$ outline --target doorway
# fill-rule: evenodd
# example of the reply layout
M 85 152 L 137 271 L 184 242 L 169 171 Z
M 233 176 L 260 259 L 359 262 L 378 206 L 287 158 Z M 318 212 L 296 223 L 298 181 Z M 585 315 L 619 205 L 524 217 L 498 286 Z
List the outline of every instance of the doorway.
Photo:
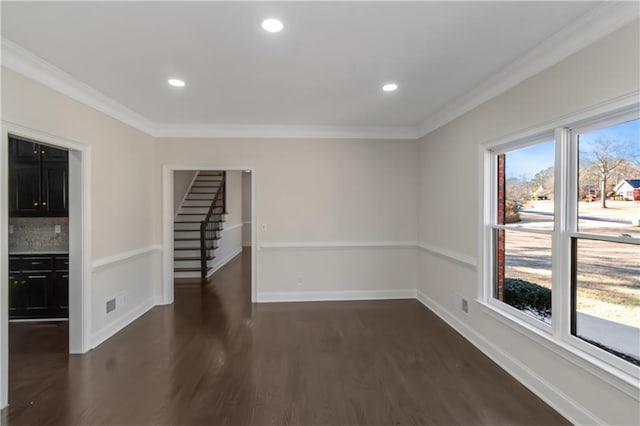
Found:
M 165 304 L 173 303 L 174 297 L 174 285 L 176 276 L 175 253 L 175 248 L 183 245 L 182 240 L 183 236 L 176 237 L 176 233 L 180 233 L 181 229 L 176 227 L 176 217 L 180 210 L 180 206 L 188 196 L 188 188 L 181 191 L 176 190 L 188 186 L 180 181 L 189 180 L 191 185 L 209 187 L 214 184 L 195 184 L 199 172 L 203 181 L 224 179 L 233 179 L 238 188 L 238 194 L 242 193 L 242 188 L 250 188 L 250 199 L 242 204 L 241 195 L 237 200 L 240 210 L 247 205 L 250 210 L 249 221 L 246 213 L 237 213 L 234 218 L 234 223 L 227 223 L 227 232 L 234 231 L 238 236 L 238 248 L 242 252 L 243 240 L 242 235 L 250 235 L 250 239 L 243 242 L 246 249 L 251 250 L 251 302 L 255 302 L 257 290 L 257 265 L 255 221 L 256 208 L 255 203 L 255 186 L 256 178 L 255 167 L 228 167 L 194 165 L 163 165 L 162 186 L 163 202 L 163 298 Z M 228 260 L 238 254 L 232 250 L 223 255 L 221 261 Z M 209 275 L 216 271 L 216 260 L 211 260 Z M 191 226 L 197 228 L 197 217 Z M 192 204 L 191 209 L 201 207 Z
M 3 172 L 0 178 L 1 241 L 0 252 L 0 343 L 1 347 L 0 390 L 0 404 L 3 409 L 9 402 L 9 374 L 11 342 L 20 350 L 30 349 L 10 338 L 9 318 L 24 321 L 12 328 L 16 338 L 50 334 L 63 339 L 68 336 L 68 341 L 63 344 L 66 353 L 84 353 L 90 349 L 90 237 L 89 182 L 90 148 L 86 145 L 7 122 L 2 122 L 2 143 L 0 151 L 0 162 Z M 15 190 L 16 175 L 9 176 L 10 152 L 16 162 L 16 155 L 24 155 L 19 178 L 32 193 L 17 197 Z M 67 319 L 65 326 L 48 321 L 43 324 L 43 319 Z M 43 227 L 47 228 L 51 238 L 43 242 Z M 23 152 L 16 154 L 16 141 L 24 142 L 20 147 Z M 33 327 L 25 320 L 32 320 L 44 327 Z M 50 347 L 59 352 L 61 347 L 59 342 Z M 38 252 L 37 244 L 48 245 Z M 30 300 L 23 299 L 28 292 Z

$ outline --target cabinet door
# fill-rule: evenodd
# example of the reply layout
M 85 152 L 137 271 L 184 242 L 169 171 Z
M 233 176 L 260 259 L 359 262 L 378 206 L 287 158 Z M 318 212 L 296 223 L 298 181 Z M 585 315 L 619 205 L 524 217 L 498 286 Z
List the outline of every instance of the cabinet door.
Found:
M 38 144 L 9 137 L 9 153 L 11 161 L 21 163 L 31 163 L 36 164 L 39 162 L 40 154 L 40 148 Z
M 50 306 L 51 310 L 50 313 L 51 313 L 50 317 L 55 318 L 68 318 L 68 288 L 69 276 L 68 272 L 55 273 L 52 283 L 52 298 Z
M 26 284 L 23 284 L 26 292 L 26 306 L 25 311 L 27 317 L 34 318 L 41 318 L 49 316 L 50 304 L 50 288 L 51 274 L 35 272 L 31 274 L 26 274 Z
M 26 314 L 26 287 L 25 289 L 26 282 L 26 278 L 23 274 L 17 273 L 9 273 L 8 291 L 9 319 L 20 318 L 24 318 Z
M 42 162 L 42 208 L 44 216 L 67 216 L 68 212 L 68 165 L 65 163 L 46 163 Z
M 13 165 L 10 175 L 9 196 L 9 214 L 12 216 L 39 216 L 41 211 L 41 188 L 40 169 L 39 165 Z
M 45 145 L 40 145 L 39 148 L 42 161 L 51 162 L 66 162 L 68 159 L 68 151 L 63 149 L 55 148 Z

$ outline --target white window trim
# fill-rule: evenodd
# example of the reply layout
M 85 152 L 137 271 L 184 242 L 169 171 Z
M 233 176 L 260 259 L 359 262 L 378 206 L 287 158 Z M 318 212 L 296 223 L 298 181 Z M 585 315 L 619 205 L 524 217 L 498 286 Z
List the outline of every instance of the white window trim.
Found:
M 505 137 L 479 145 L 479 180 L 480 206 L 479 225 L 478 301 L 484 312 L 570 361 L 636 399 L 640 401 L 640 368 L 586 342 L 570 334 L 570 309 L 563 308 L 570 305 L 571 289 L 569 268 L 556 268 L 556 263 L 566 264 L 571 255 L 570 251 L 571 237 L 575 236 L 629 243 L 629 238 L 579 233 L 570 228 L 578 221 L 573 213 L 577 211 L 577 200 L 569 205 L 564 205 L 558 201 L 567 198 L 567 191 L 574 191 L 577 187 L 577 153 L 572 152 L 578 147 L 573 141 L 576 134 L 630 119 L 638 118 L 640 113 L 639 90 L 629 94 Z M 496 195 L 496 168 L 494 152 L 510 150 L 543 141 L 547 137 L 556 139 L 555 220 L 552 297 L 553 320 L 551 327 L 493 298 L 493 268 L 492 233 L 496 226 L 493 222 L 496 207 L 492 201 Z M 569 158 L 573 160 L 570 167 L 565 167 Z

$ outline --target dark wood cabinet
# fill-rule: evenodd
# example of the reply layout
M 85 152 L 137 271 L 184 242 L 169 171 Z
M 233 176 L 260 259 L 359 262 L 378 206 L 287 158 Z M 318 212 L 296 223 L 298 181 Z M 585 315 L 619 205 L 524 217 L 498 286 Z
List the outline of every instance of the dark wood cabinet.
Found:
M 56 272 L 53 278 L 52 285 L 52 298 L 51 309 L 55 310 L 57 316 L 61 315 L 66 317 L 68 313 L 69 277 L 68 271 L 63 272 Z
M 29 165 L 19 164 L 11 167 L 10 176 L 10 216 L 35 216 L 39 215 L 42 209 L 40 204 L 41 200 L 41 178 L 39 165 Z
M 40 150 L 41 160 L 47 162 L 68 162 L 68 151 L 61 149 L 52 147 L 45 145 L 40 145 Z
M 9 259 L 9 319 L 17 319 L 62 318 L 68 318 L 68 255 L 12 255 Z
M 30 163 L 39 161 L 40 157 L 40 151 L 39 144 L 29 141 L 14 138 L 10 136 L 9 139 L 9 149 L 11 161 L 19 163 L 23 162 Z
M 43 163 L 41 167 L 42 191 L 42 196 L 41 200 L 43 211 L 47 212 L 49 216 L 67 216 L 68 212 L 68 208 L 67 204 L 68 200 L 67 192 L 68 184 L 68 165 L 65 163 L 50 163 L 52 164 Z
M 10 137 L 9 194 L 9 216 L 19 217 L 24 216 L 38 217 L 56 216 L 63 217 L 68 215 L 68 152 L 63 150 L 23 140 Z

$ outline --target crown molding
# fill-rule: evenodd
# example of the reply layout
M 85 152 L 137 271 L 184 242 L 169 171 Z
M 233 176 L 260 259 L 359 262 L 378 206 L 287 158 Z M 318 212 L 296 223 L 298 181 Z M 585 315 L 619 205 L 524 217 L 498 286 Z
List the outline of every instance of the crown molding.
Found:
M 152 134 L 155 126 L 151 121 L 100 92 L 16 44 L 3 37 L 2 42 L 2 54 L 1 58 L 2 66 L 12 70 L 99 111 L 148 134 Z
M 417 128 L 410 126 L 390 126 L 386 127 L 374 126 L 336 126 L 322 125 L 318 126 L 290 125 L 236 125 L 202 124 L 161 124 L 156 126 L 155 136 L 161 138 L 177 138 L 181 137 L 198 138 L 299 138 L 322 139 L 408 139 L 413 140 L 417 139 Z
M 417 126 L 418 137 L 422 137 L 524 81 L 548 68 L 636 19 L 640 18 L 640 9 L 637 2 L 605 2 L 591 10 L 541 43 L 537 46 L 502 69 L 474 89 L 452 101 Z
M 415 140 L 417 136 L 417 128 L 410 126 L 330 126 L 270 125 L 196 124 L 157 124 L 123 105 L 9 40 L 3 37 L 1 62 L 3 66 L 73 99 L 152 136 L 160 138 L 181 137 L 204 138 L 309 138 L 332 139 L 408 139 Z
M 2 38 L 2 66 L 10 69 L 154 137 L 164 138 L 294 138 L 337 139 L 418 139 L 534 75 L 555 64 L 572 54 L 591 44 L 639 17 L 639 9 L 636 2 L 606 2 L 596 7 L 513 62 L 472 90 L 454 100 L 416 126 L 392 126 L 268 125 L 202 124 L 164 124 L 156 123 L 116 101 L 7 39 Z

